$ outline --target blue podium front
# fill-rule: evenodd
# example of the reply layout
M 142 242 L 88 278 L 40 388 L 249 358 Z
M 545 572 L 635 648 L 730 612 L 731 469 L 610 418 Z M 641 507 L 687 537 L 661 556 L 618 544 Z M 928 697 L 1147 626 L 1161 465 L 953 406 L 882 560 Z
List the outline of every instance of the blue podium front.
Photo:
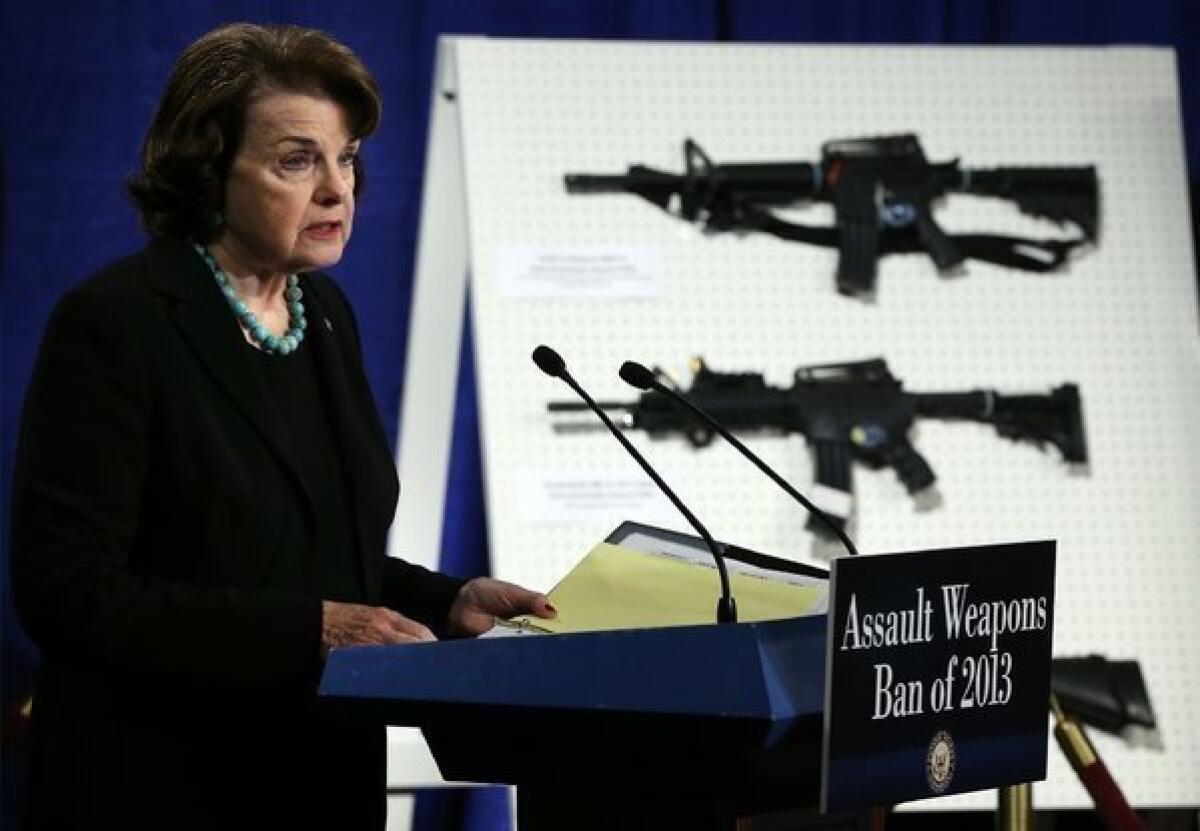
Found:
M 573 795 L 572 805 L 630 803 L 649 825 L 693 811 L 714 819 L 713 828 L 745 813 L 814 805 L 819 787 L 827 618 L 815 616 L 770 622 L 476 639 L 405 646 L 346 648 L 331 652 L 320 688 L 322 698 L 356 716 L 421 727 L 444 776 L 450 780 L 505 783 L 518 786 L 523 830 L 534 810 L 526 795 Z

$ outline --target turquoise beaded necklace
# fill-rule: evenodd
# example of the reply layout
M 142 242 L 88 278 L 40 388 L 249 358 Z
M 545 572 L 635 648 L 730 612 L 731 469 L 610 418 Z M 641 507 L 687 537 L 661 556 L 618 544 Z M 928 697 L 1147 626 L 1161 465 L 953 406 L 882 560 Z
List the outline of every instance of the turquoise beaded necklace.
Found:
M 243 301 L 238 298 L 235 287 L 213 257 L 203 245 L 193 243 L 194 248 L 207 264 L 236 318 L 252 341 L 262 350 L 270 354 L 285 355 L 295 351 L 303 340 L 307 323 L 302 299 L 303 293 L 298 284 L 298 276 L 293 274 L 287 276 L 284 294 L 289 310 L 289 328 L 283 336 L 276 336 L 270 333 Z

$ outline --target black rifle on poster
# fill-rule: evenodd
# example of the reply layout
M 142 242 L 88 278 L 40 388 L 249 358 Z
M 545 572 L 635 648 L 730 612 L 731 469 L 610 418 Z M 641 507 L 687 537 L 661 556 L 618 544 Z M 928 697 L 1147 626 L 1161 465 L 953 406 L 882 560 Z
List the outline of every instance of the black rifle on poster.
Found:
M 844 527 L 851 505 L 853 459 L 873 468 L 892 467 L 909 493 L 916 494 L 930 487 L 936 478 L 929 464 L 911 444 L 907 435 L 917 417 L 990 423 L 1001 437 L 1056 447 L 1066 463 L 1087 463 L 1087 451 L 1080 394 L 1076 384 L 1066 383 L 1045 394 L 1004 395 L 989 389 L 943 393 L 907 393 L 882 358 L 854 362 L 797 368 L 791 387 L 768 386 L 762 374 L 716 372 L 696 358 L 691 386 L 683 390 L 659 369 L 656 374 L 733 432 L 766 431 L 803 434 L 813 451 L 817 483 L 837 493 L 814 494 L 814 501 L 838 527 Z M 630 402 L 599 402 L 603 409 L 618 414 L 617 423 L 625 429 L 641 429 L 656 437 L 680 433 L 695 447 L 707 446 L 714 437 L 709 427 L 667 395 L 649 390 Z M 577 412 L 584 408 L 578 402 L 550 402 L 550 413 Z M 584 429 L 583 423 L 557 421 L 554 426 L 559 433 Z M 813 531 L 824 530 L 810 522 Z
M 933 164 L 927 160 L 916 134 L 896 135 L 825 142 L 820 161 L 715 164 L 694 140 L 686 139 L 683 148 L 685 172 L 676 175 L 641 165 L 632 165 L 623 175 L 565 174 L 566 190 L 572 194 L 627 193 L 637 195 L 676 217 L 699 224 L 708 232 L 739 231 L 765 232 L 787 240 L 838 248 L 837 287 L 842 294 L 863 295 L 874 290 L 877 258 L 884 254 L 925 250 L 941 272 L 953 271 L 970 258 L 1032 272 L 1049 272 L 1064 266 L 1073 249 L 1096 240 L 1098 229 L 1098 183 L 1094 166 L 1064 167 L 1047 166 L 974 169 L 960 167 L 958 159 Z M 1032 239 L 987 233 L 947 234 L 933 218 L 933 205 L 951 191 L 1011 200 L 1024 213 L 1076 226 L 1077 236 L 1061 239 Z M 775 211 L 807 202 L 827 202 L 835 208 L 834 227 L 804 225 L 781 218 Z

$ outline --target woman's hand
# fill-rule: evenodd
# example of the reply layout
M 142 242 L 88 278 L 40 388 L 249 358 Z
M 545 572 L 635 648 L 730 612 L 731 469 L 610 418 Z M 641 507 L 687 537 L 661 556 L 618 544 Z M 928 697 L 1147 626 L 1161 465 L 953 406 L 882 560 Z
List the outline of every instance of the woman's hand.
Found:
M 432 632 L 423 625 L 387 608 L 337 602 L 327 600 L 322 602 L 322 655 L 326 656 L 331 648 L 354 645 L 410 643 L 437 640 Z
M 482 577 L 471 580 L 460 589 L 449 614 L 449 631 L 451 635 L 478 635 L 491 629 L 496 618 L 508 618 L 523 614 L 532 614 L 542 618 L 553 618 L 558 614 L 545 595 L 509 583 L 491 578 Z

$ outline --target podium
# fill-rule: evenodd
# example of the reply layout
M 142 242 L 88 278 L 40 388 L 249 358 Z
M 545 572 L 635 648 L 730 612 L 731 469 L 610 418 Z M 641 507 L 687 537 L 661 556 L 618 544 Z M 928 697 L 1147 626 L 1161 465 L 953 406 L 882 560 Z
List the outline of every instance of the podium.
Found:
M 770 622 L 492 638 L 395 647 L 357 647 L 332 651 L 321 686 L 321 697 L 355 715 L 422 728 L 446 779 L 515 784 L 521 830 L 545 828 L 639 828 L 734 829 L 739 816 L 816 805 L 820 780 L 826 617 L 818 616 Z
M 357 647 L 332 651 L 322 681 L 320 696 L 356 716 L 421 727 L 446 779 L 515 784 L 521 829 L 683 828 L 692 831 L 742 828 L 741 818 L 785 812 L 808 814 L 803 827 L 831 827 L 815 810 L 844 811 L 1038 780 L 1045 778 L 1056 543 L 1034 541 L 835 559 L 829 575 L 828 612 L 760 622 L 671 626 L 501 637 L 399 646 Z M 647 536 L 675 554 L 697 542 L 683 535 L 626 523 L 609 538 L 629 546 L 646 545 Z M 738 549 L 735 558 L 747 566 L 804 572 L 806 567 Z

